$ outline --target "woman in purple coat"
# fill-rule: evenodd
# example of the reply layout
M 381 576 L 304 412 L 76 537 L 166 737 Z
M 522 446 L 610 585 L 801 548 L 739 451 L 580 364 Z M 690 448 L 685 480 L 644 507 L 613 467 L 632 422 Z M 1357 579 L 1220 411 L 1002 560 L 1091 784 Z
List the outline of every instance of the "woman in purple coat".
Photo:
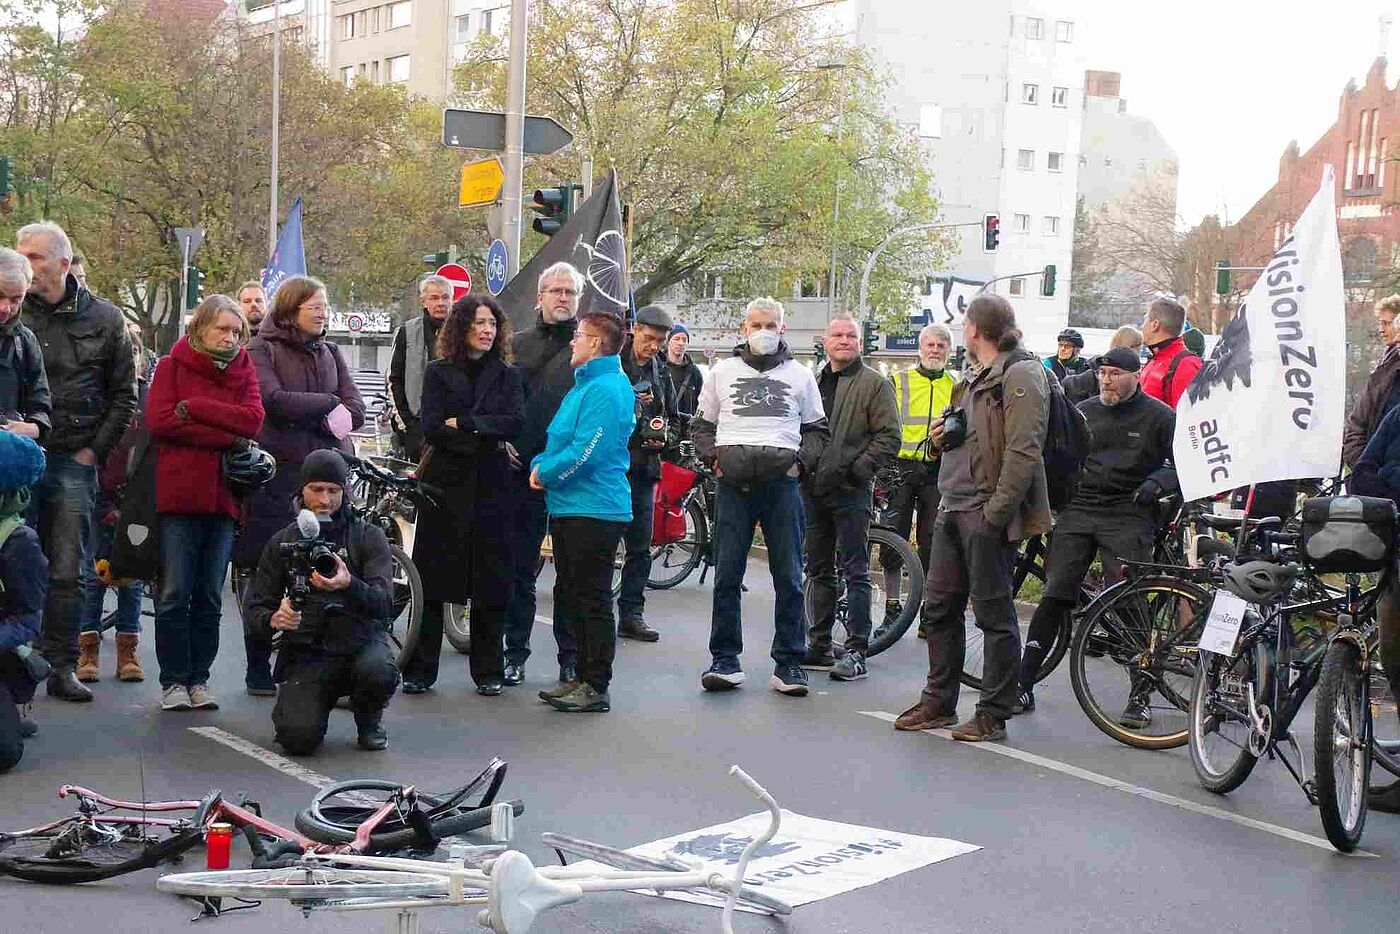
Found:
M 241 575 L 255 567 L 267 540 L 293 520 L 301 463 L 313 450 L 330 449 L 354 453 L 349 433 L 364 423 L 364 403 L 338 346 L 324 339 L 330 311 L 325 285 L 314 277 L 292 276 L 282 282 L 275 292 L 272 310 L 246 348 L 257 373 L 266 418 L 257 442 L 277 459 L 277 474 L 248 501 L 246 524 L 235 545 L 235 573 Z M 275 695 L 269 662 L 270 645 L 245 637 L 248 659 L 246 684 L 250 694 Z

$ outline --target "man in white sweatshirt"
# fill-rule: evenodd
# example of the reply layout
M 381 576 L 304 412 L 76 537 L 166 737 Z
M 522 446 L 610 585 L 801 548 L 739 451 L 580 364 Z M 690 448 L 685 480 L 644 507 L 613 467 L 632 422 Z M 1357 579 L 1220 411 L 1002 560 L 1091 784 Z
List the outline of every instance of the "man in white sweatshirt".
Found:
M 690 431 L 699 456 L 714 467 L 719 480 L 713 541 L 716 565 L 710 647 L 713 662 L 702 677 L 702 686 L 709 691 L 730 691 L 743 683 L 740 603 L 744 572 L 756 525 L 762 528 L 776 595 L 775 630 L 770 653 L 775 665 L 770 685 L 783 695 L 806 696 L 807 676 L 800 666 L 805 650 L 802 568 L 805 522 L 798 480 L 806 469 L 814 469 L 828 440 L 827 424 L 816 379 L 806 367 L 794 361 L 782 335 L 785 329 L 783 305 L 769 297 L 749 302 L 740 331 L 744 339 L 732 356 L 715 365 L 704 384 Z

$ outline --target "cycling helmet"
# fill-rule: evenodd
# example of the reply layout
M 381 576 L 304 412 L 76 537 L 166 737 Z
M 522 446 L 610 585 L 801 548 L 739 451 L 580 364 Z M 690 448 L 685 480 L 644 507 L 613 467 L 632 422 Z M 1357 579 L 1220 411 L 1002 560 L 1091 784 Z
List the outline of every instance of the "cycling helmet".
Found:
M 1294 567 L 1261 560 L 1251 560 L 1229 566 L 1224 570 L 1222 583 L 1225 589 L 1248 602 L 1259 604 L 1271 602 L 1290 588 L 1297 573 Z
M 235 496 L 244 497 L 254 492 L 274 477 L 277 470 L 277 463 L 272 455 L 255 444 L 250 442 L 246 445 L 226 449 L 222 457 L 223 475 L 230 490 Z
M 1057 342 L 1069 342 L 1078 350 L 1082 350 L 1085 342 L 1081 334 L 1076 329 L 1070 328 L 1066 328 L 1057 335 Z

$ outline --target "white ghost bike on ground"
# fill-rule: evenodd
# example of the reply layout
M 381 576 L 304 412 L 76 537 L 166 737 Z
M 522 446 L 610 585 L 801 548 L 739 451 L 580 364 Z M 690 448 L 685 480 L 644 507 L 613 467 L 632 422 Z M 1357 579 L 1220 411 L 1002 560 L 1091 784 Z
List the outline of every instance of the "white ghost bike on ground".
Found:
M 204 900 L 229 897 L 248 900 L 285 899 L 306 911 L 397 910 L 396 934 L 417 934 L 418 909 L 481 905 L 476 921 L 481 927 L 499 934 L 527 934 L 543 911 L 578 901 L 592 893 L 623 891 L 684 891 L 716 893 L 726 898 L 721 920 L 723 934 L 733 934 L 733 914 L 738 903 L 770 915 L 790 915 L 791 906 L 742 882 L 752 856 L 778 833 L 782 813 L 773 797 L 737 765 L 728 770 L 768 807 L 770 826 L 746 846 L 731 877 L 705 869 L 698 863 L 639 856 L 625 851 L 556 834 L 543 834 L 544 842 L 561 854 L 568 853 L 604 865 L 536 867 L 525 854 L 500 845 L 455 848 L 453 860 L 446 862 L 367 856 L 305 854 L 299 864 L 290 868 L 195 872 L 167 875 L 157 880 L 158 891 Z M 503 813 L 496 825 L 509 827 L 510 817 Z M 497 837 L 510 838 L 508 828 Z

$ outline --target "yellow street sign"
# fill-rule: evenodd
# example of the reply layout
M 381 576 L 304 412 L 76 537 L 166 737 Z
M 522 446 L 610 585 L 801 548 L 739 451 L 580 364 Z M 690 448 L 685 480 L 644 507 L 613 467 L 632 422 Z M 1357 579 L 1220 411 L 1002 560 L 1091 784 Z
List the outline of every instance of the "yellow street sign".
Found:
M 498 158 L 494 157 L 464 164 L 461 171 L 459 193 L 459 206 L 475 206 L 492 204 L 498 199 L 504 180 L 503 168 Z

